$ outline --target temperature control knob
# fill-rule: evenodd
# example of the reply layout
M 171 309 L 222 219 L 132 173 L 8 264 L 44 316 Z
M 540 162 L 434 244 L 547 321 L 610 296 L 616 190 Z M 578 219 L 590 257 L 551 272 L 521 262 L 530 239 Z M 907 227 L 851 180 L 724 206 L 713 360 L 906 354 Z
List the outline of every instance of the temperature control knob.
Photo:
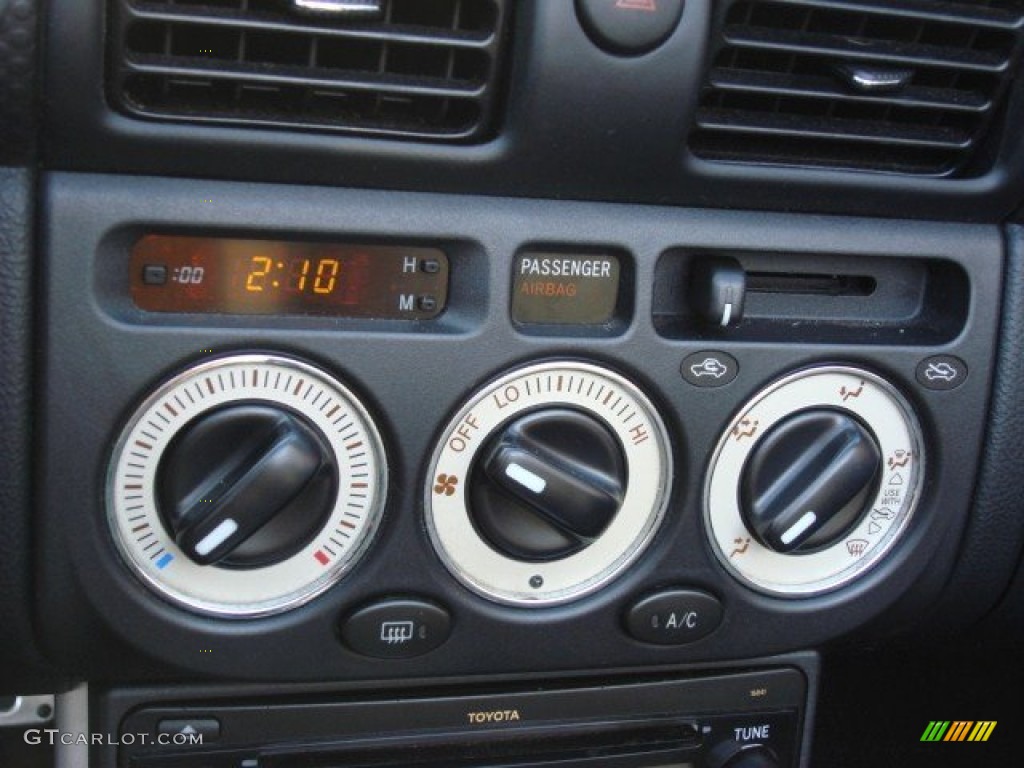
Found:
M 624 378 L 601 367 L 571 360 L 537 364 L 506 374 L 477 392 L 448 424 L 432 460 L 425 502 L 429 532 L 439 554 L 452 573 L 470 589 L 499 602 L 529 607 L 567 602 L 599 589 L 637 558 L 652 538 L 664 514 L 672 478 L 671 455 L 666 430 L 656 410 L 638 388 Z
M 113 455 L 108 480 L 108 516 L 115 543 L 127 564 L 145 584 L 170 601 L 196 611 L 223 616 L 257 616 L 279 612 L 306 602 L 340 580 L 362 556 L 381 518 L 386 491 L 386 465 L 380 437 L 369 415 L 352 392 L 322 370 L 289 358 L 266 355 L 233 355 L 194 366 L 162 385 L 140 406 L 121 435 Z
M 337 491 L 337 473 L 330 446 L 302 416 L 268 405 L 246 404 L 226 407 L 196 419 L 170 444 L 161 461 L 157 481 L 158 504 L 166 526 L 185 555 L 202 566 L 217 563 L 239 567 L 255 567 L 285 560 L 317 533 L 330 510 Z
M 762 544 L 777 552 L 807 551 L 831 544 L 845 535 L 860 519 L 870 498 L 875 494 L 882 467 L 881 452 L 873 436 L 855 417 L 838 410 L 816 409 L 788 417 L 771 429 L 753 449 L 744 467 L 740 489 L 742 514 L 748 528 Z
M 723 565 L 743 582 L 765 593 L 789 596 L 813 595 L 840 587 L 875 566 L 896 543 L 914 514 L 925 465 L 921 431 L 911 406 L 892 385 L 871 372 L 852 367 L 824 366 L 801 370 L 767 387 L 741 408 L 719 440 L 705 485 L 705 519 L 715 551 Z
M 626 483 L 625 462 L 617 438 L 600 421 L 582 412 L 563 408 L 550 408 L 526 414 L 499 432 L 483 450 L 471 480 L 470 508 L 475 524 L 494 547 L 516 559 L 540 561 L 567 556 L 589 545 L 606 529 L 622 504 Z

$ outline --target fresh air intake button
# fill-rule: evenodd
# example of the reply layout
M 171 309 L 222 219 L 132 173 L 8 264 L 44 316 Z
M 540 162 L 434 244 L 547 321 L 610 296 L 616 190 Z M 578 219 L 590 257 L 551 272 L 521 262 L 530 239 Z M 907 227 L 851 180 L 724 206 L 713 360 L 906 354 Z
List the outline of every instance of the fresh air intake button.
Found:
M 448 612 L 435 604 L 417 599 L 407 598 L 385 600 L 364 606 L 347 618 L 341 626 L 341 637 L 345 644 L 352 650 L 362 655 L 376 658 L 393 659 L 411 658 L 425 654 L 437 648 L 447 640 L 450 634 L 451 622 Z
M 916 368 L 916 377 L 919 383 L 925 388 L 938 391 L 951 390 L 960 386 L 967 378 L 968 370 L 966 363 L 958 357 L 947 355 L 937 355 L 922 360 Z
M 596 45 L 614 53 L 626 55 L 637 55 L 649 52 L 664 42 L 676 28 L 684 6 L 684 0 L 577 0 L 577 10 L 581 23 Z
M 721 603 L 709 594 L 693 590 L 673 589 L 650 594 L 636 603 L 626 613 L 626 625 L 629 632 L 634 638 L 643 642 L 662 645 L 681 645 L 693 642 L 707 636 L 717 628 L 722 621 L 723 611 Z
M 514 262 L 512 312 L 514 321 L 520 324 L 599 325 L 611 322 L 615 313 L 619 292 L 621 265 L 617 257 L 610 254 L 583 254 L 525 251 L 516 256 Z

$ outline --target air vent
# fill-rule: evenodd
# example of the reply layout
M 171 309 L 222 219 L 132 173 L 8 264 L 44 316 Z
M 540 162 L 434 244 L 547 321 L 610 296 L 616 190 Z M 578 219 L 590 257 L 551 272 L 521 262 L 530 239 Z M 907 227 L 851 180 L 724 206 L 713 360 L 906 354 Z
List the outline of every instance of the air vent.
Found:
M 723 5 L 717 41 L 690 142 L 692 152 L 702 158 L 719 161 L 820 167 L 940 176 L 970 176 L 984 171 L 991 158 L 985 146 L 1020 61 L 1024 0 L 944 2 L 940 0 L 815 1 L 811 0 L 741 0 Z
M 125 112 L 140 116 L 191 121 L 242 123 L 278 127 L 297 127 L 426 140 L 469 142 L 485 140 L 492 128 L 509 0 L 193 0 L 114 0 L 110 90 L 112 100 Z

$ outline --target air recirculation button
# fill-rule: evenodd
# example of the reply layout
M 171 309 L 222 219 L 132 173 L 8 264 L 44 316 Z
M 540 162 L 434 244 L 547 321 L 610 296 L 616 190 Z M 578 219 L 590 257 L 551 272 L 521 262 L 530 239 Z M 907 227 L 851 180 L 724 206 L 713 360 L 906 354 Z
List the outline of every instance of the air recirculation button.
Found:
M 595 418 L 574 410 L 556 408 L 536 411 L 518 419 L 496 435 L 482 451 L 471 480 L 471 514 L 482 535 L 498 550 L 520 560 L 540 561 L 564 557 L 585 548 L 605 530 L 623 502 L 626 482 L 626 466 L 616 437 Z

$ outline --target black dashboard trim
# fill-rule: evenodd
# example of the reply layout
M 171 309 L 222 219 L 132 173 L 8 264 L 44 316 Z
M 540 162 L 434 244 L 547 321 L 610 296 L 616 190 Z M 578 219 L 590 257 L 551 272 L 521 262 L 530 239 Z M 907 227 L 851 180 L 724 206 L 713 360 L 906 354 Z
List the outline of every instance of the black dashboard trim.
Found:
M 1021 524 L 1022 500 L 1024 496 L 1024 473 L 1008 469 L 1021 463 L 1021 433 L 1024 428 L 1024 334 L 1024 228 L 1012 225 L 1005 228 L 1007 255 L 1003 278 L 1004 298 L 998 339 L 996 367 L 987 431 L 971 516 L 962 542 L 958 564 L 943 592 L 942 598 L 932 609 L 929 622 L 938 634 L 959 633 L 963 623 L 979 621 L 996 609 L 1010 587 L 1015 570 L 1018 582 L 1024 580 L 1024 563 L 1018 565 L 1024 553 L 1024 528 Z M 949 616 L 957 617 L 956 625 L 950 626 Z M 1022 612 L 1011 604 L 1005 610 Z
M 278 679 L 391 678 L 429 669 L 432 674 L 567 669 L 603 664 L 711 660 L 796 649 L 826 641 L 878 617 L 905 592 L 924 604 L 933 602 L 955 559 L 956 548 L 940 546 L 944 537 L 961 536 L 988 395 L 1002 258 L 999 228 L 905 221 L 882 228 L 866 219 L 519 200 L 74 174 L 46 176 L 47 228 L 45 447 L 48 474 L 41 478 L 43 549 L 38 563 L 43 584 L 68 596 L 60 603 L 39 606 L 53 656 L 90 677 L 129 657 L 74 626 L 94 621 L 146 650 L 138 668 Z M 96 500 L 111 442 L 132 403 L 164 377 L 205 355 L 200 350 L 283 349 L 332 369 L 367 396 L 388 439 L 396 494 L 371 553 L 353 572 L 353 582 L 288 615 L 246 623 L 213 622 L 161 604 L 129 579 L 115 556 Z M 640 563 L 603 591 L 577 603 L 528 613 L 490 604 L 457 588 L 426 541 L 417 500 L 433 438 L 448 415 L 478 383 L 525 362 L 561 358 L 592 360 L 628 374 L 654 399 L 675 436 L 674 510 Z M 813 364 L 860 364 L 891 379 L 916 404 L 931 446 L 923 510 L 885 563 L 842 591 L 791 602 L 753 594 L 721 572 L 700 525 L 698 493 L 710 450 L 731 418 L 753 393 L 783 373 Z M 466 238 L 480 244 L 486 263 L 487 304 L 457 341 L 449 334 L 362 333 L 352 330 L 224 326 L 196 321 L 174 327 L 154 327 L 111 317 L 98 300 L 96 275 L 119 270 L 107 234 L 133 226 L 180 227 L 334 233 L 378 231 L 422 241 Z M 831 254 L 953 260 L 963 268 L 971 285 L 970 311 L 963 333 L 943 347 L 825 343 L 796 335 L 779 343 L 721 342 L 741 362 L 740 378 L 720 390 L 689 389 L 679 378 L 679 361 L 707 346 L 707 339 L 668 340 L 654 333 L 651 293 L 659 254 L 679 246 L 700 249 L 764 249 L 814 257 Z M 612 338 L 534 337 L 517 332 L 508 319 L 511 259 L 523 243 L 538 240 L 622 248 L 635 256 L 635 316 L 623 335 Z M 370 599 L 406 592 L 444 601 L 463 627 L 441 649 L 419 660 L 384 665 L 341 654 L 329 630 L 340 611 Z M 624 638 L 616 617 L 638 593 L 668 583 L 712 590 L 727 606 L 728 618 L 714 635 L 685 647 L 645 649 Z M 913 376 L 922 358 L 939 351 L 969 360 L 971 376 L 950 393 L 922 390 Z M 208 657 L 193 652 L 197 637 L 220 638 L 221 655 Z M 488 637 L 505 650 L 499 657 L 485 652 Z M 688 541 L 685 559 L 672 555 L 677 541 Z M 912 586 L 926 571 L 933 576 L 920 590 Z M 743 630 L 753 621 L 760 628 L 755 639 Z M 293 206 L 275 206 L 286 189 Z M 250 664 L 256 647 L 267 665 Z M 534 652 L 543 637 L 546 654 Z M 78 468 L 66 478 L 61 467 Z
M 1024 198 L 1024 145 L 1005 130 L 995 169 L 973 179 L 925 179 L 884 174 L 790 169 L 708 162 L 690 155 L 685 145 L 699 94 L 711 20 L 711 0 L 689 0 L 677 31 L 657 51 L 635 58 L 616 57 L 597 49 L 580 26 L 572 3 L 523 0 L 515 11 L 503 129 L 496 139 L 475 147 L 450 147 L 296 132 L 161 123 L 123 117 L 108 107 L 104 90 L 104 17 L 102 0 L 87 0 L 50 7 L 47 71 L 61 74 L 47 82 L 45 165 L 51 169 L 166 175 L 557 199 L 616 201 L 708 207 L 836 213 L 998 223 Z M 1008 118 L 1019 122 L 1024 116 L 1024 94 L 1019 86 L 1008 110 Z
M 27 169 L 0 168 L 0 301 L 0 470 L 0 523 L 4 532 L 0 539 L 0 608 L 3 614 L 0 633 L 0 693 L 18 687 L 18 693 L 47 693 L 64 685 L 58 673 L 40 656 L 32 622 L 34 587 L 31 577 L 32 544 L 33 540 L 31 483 L 34 466 L 32 459 L 34 391 L 33 346 L 34 317 L 33 280 L 37 274 L 31 225 L 35 208 L 32 198 L 35 174 Z

